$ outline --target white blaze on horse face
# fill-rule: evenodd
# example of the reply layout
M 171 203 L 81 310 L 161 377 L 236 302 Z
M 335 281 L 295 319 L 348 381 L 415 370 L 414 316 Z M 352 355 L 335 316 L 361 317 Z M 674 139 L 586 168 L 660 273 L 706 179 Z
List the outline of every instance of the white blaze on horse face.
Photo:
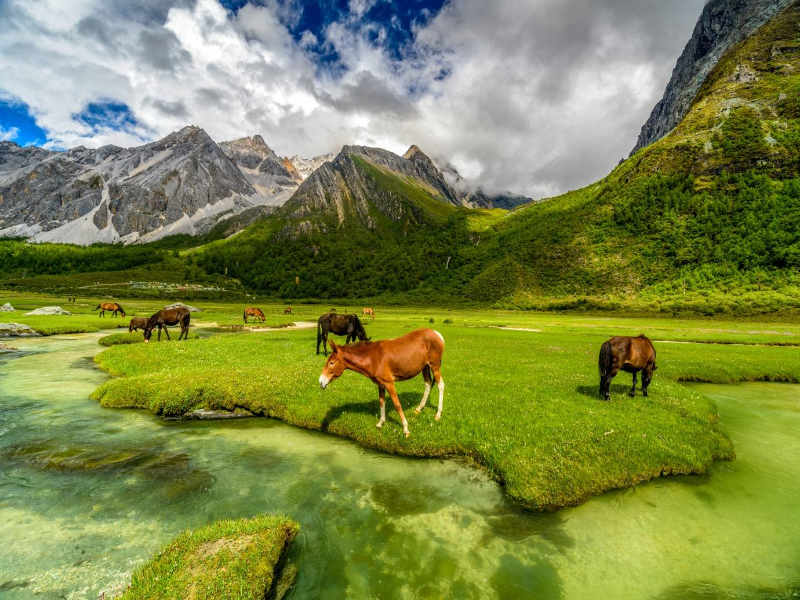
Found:
M 319 379 L 320 387 L 325 390 L 326 386 L 330 383 L 330 378 L 324 375 L 324 373 L 320 375 Z

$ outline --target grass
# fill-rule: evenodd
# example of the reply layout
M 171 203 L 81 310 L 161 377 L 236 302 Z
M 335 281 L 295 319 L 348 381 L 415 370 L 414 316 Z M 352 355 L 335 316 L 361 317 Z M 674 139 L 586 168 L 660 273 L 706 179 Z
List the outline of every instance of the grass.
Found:
M 125 600 L 148 600 L 156 598 L 163 600 L 192 598 L 197 600 L 216 598 L 233 598 L 243 600 L 262 600 L 270 589 L 280 560 L 289 544 L 298 533 L 298 524 L 284 517 L 272 517 L 264 515 L 249 519 L 219 521 L 196 530 L 183 533 L 133 574 L 130 588 L 120 597 Z
M 368 333 L 378 339 L 396 336 L 433 320 L 447 341 L 442 372 L 446 383 L 443 420 L 435 423 L 433 407 L 414 415 L 423 387 L 419 378 L 397 386 L 412 435 L 404 440 L 398 416 L 389 406 L 387 426 L 377 431 L 378 406 L 375 385 L 357 374 L 347 373 L 323 392 L 316 383 L 324 361 L 313 353 L 315 332 L 284 330 L 262 334 L 222 335 L 202 340 L 111 348 L 95 358 L 102 368 L 116 376 L 97 389 L 94 396 L 105 407 L 139 407 L 161 415 L 178 415 L 195 409 L 230 410 L 242 408 L 294 424 L 343 436 L 369 447 L 409 456 L 466 458 L 483 467 L 506 487 L 508 495 L 528 507 L 546 509 L 577 504 L 605 490 L 632 485 L 665 474 L 704 473 L 713 460 L 733 458 L 733 445 L 719 427 L 714 403 L 680 385 L 681 380 L 728 382 L 748 380 L 800 381 L 800 350 L 776 344 L 800 344 L 800 326 L 742 322 L 650 320 L 462 310 L 378 309 L 376 322 L 367 322 Z M 611 403 L 598 400 L 597 352 L 603 340 L 614 334 L 634 334 L 648 332 L 658 349 L 658 368 L 649 398 L 629 398 L 630 376 L 623 374 L 614 381 Z M 539 331 L 513 331 L 499 326 L 534 329 Z M 715 344 L 678 344 L 690 340 Z M 298 307 L 303 311 L 321 307 Z

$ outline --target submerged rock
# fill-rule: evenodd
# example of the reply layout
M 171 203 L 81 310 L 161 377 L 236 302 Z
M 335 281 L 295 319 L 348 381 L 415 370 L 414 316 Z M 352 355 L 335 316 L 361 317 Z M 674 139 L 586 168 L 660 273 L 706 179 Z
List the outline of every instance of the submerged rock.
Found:
M 7 345 L 0 342 L 0 354 L 8 352 L 11 352 L 18 351 L 18 349 Z
M 63 309 L 58 306 L 45 306 L 26 313 L 25 312 L 26 316 L 56 315 L 71 315 L 72 313 Z
M 187 308 L 191 313 L 198 312 L 202 312 L 202 309 L 181 303 L 182 302 L 178 302 L 165 306 L 164 309 Z
M 0 312 L 16 312 L 16 311 L 10 303 L 6 303 L 1 307 L 0 308 Z
M 16 323 L 0 323 L 0 337 L 28 337 L 39 336 L 40 334 L 34 330 L 28 325 Z

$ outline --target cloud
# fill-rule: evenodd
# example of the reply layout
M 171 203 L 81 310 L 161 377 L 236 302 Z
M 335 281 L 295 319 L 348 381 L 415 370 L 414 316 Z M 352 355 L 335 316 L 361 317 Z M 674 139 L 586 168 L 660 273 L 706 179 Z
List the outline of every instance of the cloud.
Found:
M 345 143 L 370 144 L 401 152 L 414 142 L 431 155 L 450 161 L 490 191 L 511 190 L 540 198 L 585 185 L 605 175 L 634 145 L 641 126 L 659 97 L 703 7 L 703 0 L 497 0 L 451 0 L 437 13 L 428 12 L 411 19 L 409 35 L 396 35 L 401 25 L 396 14 L 378 23 L 367 16 L 385 12 L 384 0 L 354 0 L 315 31 L 299 31 L 305 7 L 296 0 L 251 0 L 232 13 L 215 0 L 7 0 L 0 4 L 4 32 L 0 39 L 0 92 L 23 101 L 47 133 L 50 147 L 97 146 L 108 143 L 128 146 L 159 138 L 189 123 L 201 126 L 219 141 L 260 133 L 279 154 L 309 156 L 334 150 Z M 125 107 L 124 118 L 113 112 L 96 123 L 80 117 L 89 107 L 107 103 Z
M 3 128 L 0 124 L 0 141 L 8 141 L 15 140 L 19 133 L 19 129 L 16 127 Z

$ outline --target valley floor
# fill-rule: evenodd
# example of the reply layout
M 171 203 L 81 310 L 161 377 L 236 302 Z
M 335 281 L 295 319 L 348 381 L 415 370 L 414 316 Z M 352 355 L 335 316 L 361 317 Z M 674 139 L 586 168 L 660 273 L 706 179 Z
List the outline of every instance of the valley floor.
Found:
M 110 347 L 95 358 L 99 365 L 114 376 L 93 394 L 104 407 L 145 408 L 158 415 L 179 416 L 198 409 L 231 411 L 243 410 L 349 438 L 365 446 L 408 456 L 464 458 L 482 467 L 504 485 L 509 496 L 529 508 L 548 509 L 577 504 L 608 489 L 630 486 L 665 474 L 704 473 L 714 460 L 734 458 L 733 444 L 720 428 L 714 402 L 680 384 L 683 380 L 727 383 L 749 380 L 800 381 L 800 324 L 707 320 L 638 319 L 437 308 L 376 309 L 376 320 L 364 320 L 372 339 L 392 338 L 419 327 L 433 327 L 447 340 L 442 369 L 445 386 L 443 420 L 434 421 L 436 395 L 420 415 L 413 414 L 424 388 L 420 378 L 397 385 L 412 437 L 404 439 L 398 417 L 387 401 L 387 422 L 381 431 L 375 428 L 379 410 L 375 385 L 350 371 L 322 392 L 317 380 L 325 359 L 315 354 L 315 330 L 288 327 L 258 334 L 231 328 L 242 324 L 242 305 L 198 303 L 204 312 L 191 315 L 200 339 Z M 658 368 L 648 398 L 627 396 L 631 376 L 622 373 L 613 383 L 610 403 L 598 399 L 597 355 L 602 342 L 610 336 L 648 334 L 658 351 Z M 74 316 L 26 317 L 18 312 L 0 316 L 0 321 L 16 321 L 51 332 L 107 328 L 122 320 L 97 317 L 91 310 L 99 300 L 79 299 L 72 307 Z M 260 305 L 267 317 L 265 327 L 314 320 L 331 305 L 293 306 L 293 315 L 283 315 L 284 305 Z M 41 304 L 65 304 L 57 298 L 3 295 L 0 300 L 28 310 Z M 129 316 L 148 315 L 159 307 L 154 302 L 121 301 Z M 361 306 L 337 306 L 338 312 L 361 312 Z

